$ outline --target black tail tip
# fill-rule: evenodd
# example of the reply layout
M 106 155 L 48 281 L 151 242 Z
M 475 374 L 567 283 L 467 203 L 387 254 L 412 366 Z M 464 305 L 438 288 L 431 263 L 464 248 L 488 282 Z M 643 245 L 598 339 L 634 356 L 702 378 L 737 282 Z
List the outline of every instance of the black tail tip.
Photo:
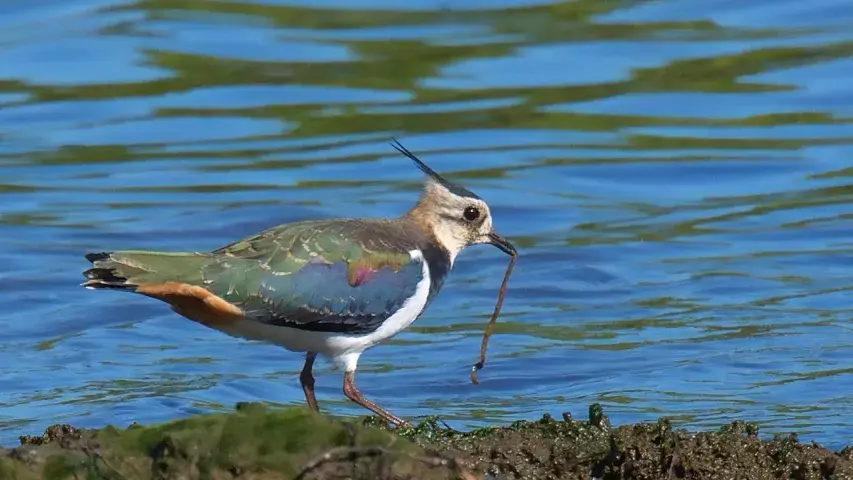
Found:
M 83 276 L 89 280 L 107 283 L 113 286 L 124 284 L 127 279 L 116 274 L 115 270 L 106 268 L 102 268 L 94 267 L 83 272 Z
M 111 253 L 112 252 L 97 252 L 95 253 L 89 253 L 85 254 L 85 258 L 92 263 L 102 260 L 108 259 Z

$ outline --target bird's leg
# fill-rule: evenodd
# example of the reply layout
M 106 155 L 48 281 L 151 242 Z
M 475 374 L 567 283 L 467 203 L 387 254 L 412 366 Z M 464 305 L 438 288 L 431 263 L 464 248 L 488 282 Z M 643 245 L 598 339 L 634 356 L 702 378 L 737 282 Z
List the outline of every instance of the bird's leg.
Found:
M 372 411 L 384 419 L 398 426 L 411 427 L 409 423 L 384 409 L 379 406 L 375 403 L 365 398 L 357 388 L 354 379 L 355 371 L 345 371 L 343 387 L 344 394 L 352 401 Z
M 315 381 L 312 372 L 313 365 L 317 355 L 317 352 L 307 352 L 304 365 L 300 375 L 300 382 L 302 387 L 309 407 L 315 411 L 319 411 L 319 410 L 314 391 L 314 387 Z

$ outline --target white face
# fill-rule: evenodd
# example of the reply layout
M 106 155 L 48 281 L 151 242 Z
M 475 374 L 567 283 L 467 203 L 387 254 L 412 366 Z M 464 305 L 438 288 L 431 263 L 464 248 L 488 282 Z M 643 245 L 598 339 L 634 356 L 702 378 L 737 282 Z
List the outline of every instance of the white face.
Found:
M 437 240 L 449 251 L 452 263 L 459 251 L 472 244 L 489 242 L 488 234 L 493 231 L 492 218 L 487 204 L 481 200 L 457 196 L 436 182 L 427 182 L 427 193 L 430 216 L 430 223 Z

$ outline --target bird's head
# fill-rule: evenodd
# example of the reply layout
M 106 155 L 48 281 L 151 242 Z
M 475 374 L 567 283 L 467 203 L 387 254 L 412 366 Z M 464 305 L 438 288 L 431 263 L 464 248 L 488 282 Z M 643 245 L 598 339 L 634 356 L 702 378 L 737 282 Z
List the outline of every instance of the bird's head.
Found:
M 495 231 L 489 207 L 485 201 L 469 190 L 445 179 L 425 164 L 412 153 L 396 141 L 393 146 L 409 158 L 428 176 L 421 199 L 409 214 L 424 227 L 433 234 L 434 238 L 448 251 L 452 262 L 458 254 L 468 245 L 490 243 L 509 255 L 517 255 L 515 247 Z

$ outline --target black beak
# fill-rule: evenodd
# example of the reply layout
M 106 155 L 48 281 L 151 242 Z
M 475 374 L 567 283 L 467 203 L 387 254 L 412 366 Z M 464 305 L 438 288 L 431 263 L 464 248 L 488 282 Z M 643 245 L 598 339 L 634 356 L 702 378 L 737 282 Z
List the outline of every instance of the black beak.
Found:
M 505 253 L 512 256 L 517 256 L 517 251 L 515 247 L 506 239 L 495 232 L 492 232 L 488 234 L 489 243 L 495 246 Z

